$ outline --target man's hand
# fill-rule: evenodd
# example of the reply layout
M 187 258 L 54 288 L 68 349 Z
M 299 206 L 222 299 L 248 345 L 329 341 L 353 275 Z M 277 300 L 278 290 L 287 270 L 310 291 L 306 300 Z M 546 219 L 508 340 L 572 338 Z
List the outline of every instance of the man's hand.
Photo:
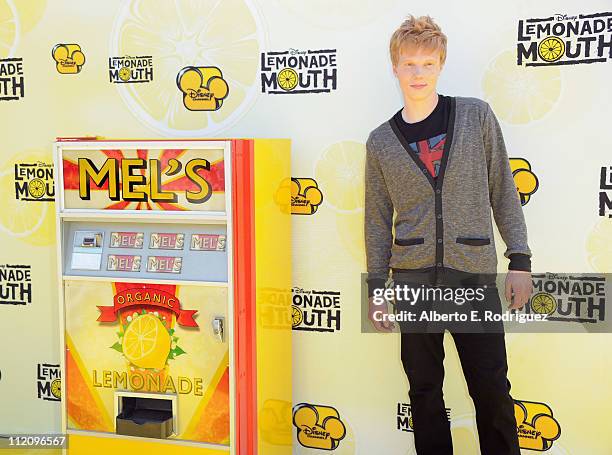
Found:
M 528 301 L 532 292 L 532 280 L 530 272 L 514 270 L 509 270 L 506 277 L 505 284 L 505 298 L 507 302 L 511 303 L 508 307 L 509 310 L 522 308 Z
M 368 316 L 377 331 L 382 332 L 389 332 L 393 331 L 394 327 L 393 322 L 386 320 L 377 320 L 373 317 L 375 312 L 380 312 L 377 316 L 378 319 L 382 319 L 384 315 L 389 314 L 388 309 L 388 304 L 386 300 L 383 304 L 378 305 L 373 302 L 374 297 L 370 297 L 368 302 L 369 302 Z

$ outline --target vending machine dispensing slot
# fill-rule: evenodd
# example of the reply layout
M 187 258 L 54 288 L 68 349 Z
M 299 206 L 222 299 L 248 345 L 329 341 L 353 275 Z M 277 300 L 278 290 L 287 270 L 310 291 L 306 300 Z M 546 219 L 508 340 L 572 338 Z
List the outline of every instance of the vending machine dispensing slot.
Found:
M 119 404 L 118 409 L 120 410 L 116 418 L 116 433 L 121 435 L 134 436 L 163 439 L 167 438 L 174 433 L 173 426 L 173 407 L 171 399 L 167 399 L 155 397 L 129 396 L 118 396 Z

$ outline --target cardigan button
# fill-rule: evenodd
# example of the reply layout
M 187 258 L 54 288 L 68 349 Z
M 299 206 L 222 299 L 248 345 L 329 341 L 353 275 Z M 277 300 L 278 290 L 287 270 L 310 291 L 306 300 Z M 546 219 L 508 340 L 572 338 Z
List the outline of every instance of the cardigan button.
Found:
M 423 168 L 422 171 L 423 173 L 427 173 L 428 172 L 426 168 Z
M 438 238 L 437 241 L 437 243 L 440 243 L 438 244 L 442 243 L 443 240 L 440 238 Z
M 441 193 L 441 189 L 436 189 L 436 193 L 439 194 Z
M 442 214 L 437 214 L 437 218 L 440 219 L 442 218 Z

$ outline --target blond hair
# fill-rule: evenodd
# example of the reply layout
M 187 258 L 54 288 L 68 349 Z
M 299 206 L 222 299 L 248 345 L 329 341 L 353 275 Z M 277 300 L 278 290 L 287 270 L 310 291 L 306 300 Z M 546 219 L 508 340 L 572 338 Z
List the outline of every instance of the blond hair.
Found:
M 390 41 L 390 55 L 393 66 L 396 66 L 399 59 L 402 48 L 407 45 L 413 45 L 435 50 L 440 50 L 440 63 L 444 64 L 446 58 L 447 44 L 447 38 L 440 28 L 430 16 L 424 16 L 416 17 L 409 15 L 408 17 L 393 34 Z

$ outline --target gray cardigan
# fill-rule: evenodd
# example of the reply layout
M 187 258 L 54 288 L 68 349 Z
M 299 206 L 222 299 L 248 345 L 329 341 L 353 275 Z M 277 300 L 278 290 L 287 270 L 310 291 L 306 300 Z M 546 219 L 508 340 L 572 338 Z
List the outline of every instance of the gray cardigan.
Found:
M 386 279 L 390 268 L 435 270 L 448 268 L 471 273 L 496 273 L 497 258 L 493 237 L 491 210 L 507 248 L 504 254 L 521 253 L 531 256 L 527 241 L 527 232 L 522 209 L 511 171 L 500 126 L 488 103 L 475 98 L 453 97 L 443 157 L 437 179 L 433 179 L 424 165 L 408 145 L 393 119 L 385 122 L 371 132 L 367 141 L 365 180 L 365 236 L 368 279 Z

